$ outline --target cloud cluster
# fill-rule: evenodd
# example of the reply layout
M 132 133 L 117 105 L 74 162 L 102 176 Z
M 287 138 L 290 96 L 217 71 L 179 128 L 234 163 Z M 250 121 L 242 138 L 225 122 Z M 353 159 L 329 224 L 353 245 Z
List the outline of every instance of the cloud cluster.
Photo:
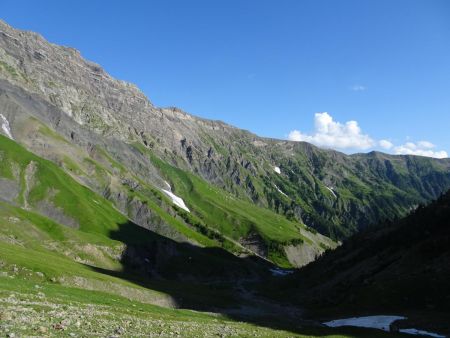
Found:
M 397 154 L 418 155 L 439 158 L 444 158 L 448 157 L 447 152 L 435 150 L 436 146 L 430 142 L 426 141 L 412 142 L 407 142 L 401 145 L 394 145 L 391 141 L 384 139 L 377 141 L 373 139 L 368 135 L 363 133 L 357 122 L 352 120 L 345 123 L 334 121 L 332 117 L 326 112 L 316 113 L 314 119 L 314 132 L 310 134 L 303 133 L 298 130 L 292 130 L 288 135 L 288 139 L 292 141 L 303 141 L 311 143 L 321 147 L 338 149 L 343 150 L 347 149 L 358 150 L 366 150 L 372 148 L 379 148 Z
M 439 158 L 447 158 L 448 156 L 447 151 L 436 151 L 433 149 L 437 146 L 427 141 L 421 141 L 416 143 L 411 142 L 407 142 L 404 144 L 393 148 L 393 153 L 397 154 L 418 155 L 423 156 Z
M 350 89 L 353 91 L 364 91 L 368 88 L 362 85 L 353 85 Z
M 386 150 L 388 150 L 392 148 L 394 146 L 392 142 L 391 142 L 387 140 L 383 139 L 378 142 L 380 147 Z
M 294 130 L 289 133 L 288 139 L 294 141 L 305 141 L 322 147 L 331 148 L 346 149 L 350 148 L 357 149 L 368 149 L 375 145 L 375 141 L 367 135 L 362 133 L 357 121 L 349 121 L 344 124 L 334 121 L 332 117 L 326 112 L 321 113 L 316 113 L 314 118 L 315 124 L 315 131 L 312 135 L 304 134 L 298 130 Z

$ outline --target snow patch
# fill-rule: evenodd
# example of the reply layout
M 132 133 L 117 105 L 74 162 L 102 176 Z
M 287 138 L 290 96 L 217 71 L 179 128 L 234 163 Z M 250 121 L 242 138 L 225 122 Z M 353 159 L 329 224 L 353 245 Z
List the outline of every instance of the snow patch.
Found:
M 276 167 L 275 165 L 274 170 L 277 174 L 281 174 L 281 170 L 277 165 Z
M 279 192 L 283 195 L 287 197 L 288 197 L 281 189 L 280 190 L 278 186 L 274 184 L 274 185 L 278 192 Z
M 378 329 L 386 331 L 390 331 L 390 325 L 397 320 L 408 319 L 403 316 L 396 316 L 376 315 L 378 316 L 355 317 L 344 319 L 335 320 L 322 323 L 326 326 L 331 327 L 351 326 L 358 327 L 371 328 Z M 427 331 L 412 328 L 408 329 L 400 329 L 399 332 L 407 334 L 418 335 L 425 335 L 437 338 L 445 338 L 445 336 Z
M 332 194 L 336 199 L 337 197 L 333 189 L 333 188 L 326 186 L 326 187 Z
M 335 320 L 323 323 L 325 325 L 329 327 L 353 326 L 357 327 L 372 328 L 384 330 L 389 331 L 390 324 L 398 320 L 407 318 L 402 316 L 397 316 L 375 315 L 377 316 L 355 317 L 344 319 Z
M 165 184 L 170 191 L 171 191 L 171 187 L 169 183 L 166 181 L 164 181 Z
M 188 212 L 190 212 L 190 211 L 183 201 L 183 199 L 177 196 L 170 191 L 168 190 L 162 189 L 162 191 L 168 195 L 172 200 L 172 201 L 174 204 Z
M 11 133 L 9 122 L 3 114 L 0 114 L 0 118 L 2 121 L 2 129 L 5 134 L 11 139 L 13 140 L 14 139 Z
M 430 332 L 423 330 L 419 330 L 412 328 L 410 329 L 400 329 L 399 332 L 408 334 L 417 335 L 424 335 L 439 338 L 445 338 L 445 336 L 443 335 L 438 334 Z
M 279 268 L 271 268 L 273 269 L 269 269 L 273 276 L 277 276 L 277 277 L 281 276 L 285 276 L 293 273 L 295 271 L 291 270 L 287 270 Z

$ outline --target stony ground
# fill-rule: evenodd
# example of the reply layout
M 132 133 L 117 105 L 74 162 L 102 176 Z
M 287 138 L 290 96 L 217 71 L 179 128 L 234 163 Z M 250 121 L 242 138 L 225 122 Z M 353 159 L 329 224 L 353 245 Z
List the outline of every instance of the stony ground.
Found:
M 248 309 L 237 306 L 235 311 L 229 311 L 228 315 L 217 313 L 195 311 L 170 307 L 162 307 L 158 304 L 149 304 L 144 297 L 140 299 L 136 298 L 134 293 L 117 293 L 117 289 L 86 289 L 77 284 L 61 283 L 61 279 L 46 277 L 44 273 L 13 264 L 8 264 L 0 262 L 0 337 L 110 337 L 271 337 L 325 337 L 329 338 L 348 337 L 369 337 L 384 337 L 392 335 L 379 331 L 371 331 L 355 329 L 330 329 L 311 324 L 301 320 L 301 314 L 291 309 L 264 303 L 251 301 L 251 294 L 242 293 L 242 297 L 248 305 Z M 248 321 L 243 322 L 231 318 L 242 318 L 244 312 Z M 280 319 L 280 313 L 284 319 L 291 313 L 291 318 L 287 322 Z M 7 253 L 4 247 L 0 251 L 4 257 Z M 261 319 L 254 325 L 252 317 Z M 20 256 L 20 252 L 16 252 L 16 257 Z
M 182 320 L 170 318 L 163 314 L 159 315 L 154 313 L 150 315 L 132 306 L 127 310 L 118 312 L 116 308 L 110 306 L 70 302 L 66 304 L 59 304 L 52 299 L 48 299 L 40 286 L 36 285 L 36 292 L 32 293 L 1 291 L 0 304 L 0 337 L 46 337 L 50 336 L 85 337 L 171 337 L 175 336 L 190 337 L 258 337 L 281 336 L 295 336 L 286 332 L 268 329 L 237 322 L 226 321 L 221 318 Z

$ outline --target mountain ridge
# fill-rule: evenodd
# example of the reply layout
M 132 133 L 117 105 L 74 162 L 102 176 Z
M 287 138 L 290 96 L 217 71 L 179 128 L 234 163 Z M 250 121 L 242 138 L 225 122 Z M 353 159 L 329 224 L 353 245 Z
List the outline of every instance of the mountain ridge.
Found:
M 16 29 L 9 25 L 4 20 L 0 19 L 0 25 L 9 30 L 14 32 L 18 32 L 21 35 L 29 35 L 34 36 L 44 44 L 48 44 L 55 49 L 61 49 L 69 51 L 69 55 L 75 53 L 77 60 L 85 63 L 90 68 L 92 67 L 97 72 L 108 79 L 121 84 L 128 88 L 133 88 L 133 92 L 136 92 L 140 98 L 145 100 L 149 108 L 153 108 L 161 113 L 165 113 L 181 119 L 193 119 L 205 123 L 210 124 L 212 128 L 219 126 L 237 130 L 247 133 L 256 138 L 270 142 L 281 142 L 289 144 L 296 144 L 298 143 L 308 145 L 314 148 L 335 152 L 348 156 L 364 154 L 377 153 L 389 155 L 389 154 L 378 151 L 371 151 L 367 153 L 361 153 L 347 154 L 343 152 L 329 148 L 321 148 L 307 142 L 301 141 L 293 141 L 264 136 L 260 136 L 250 130 L 238 127 L 219 119 L 210 119 L 186 112 L 186 111 L 178 107 L 173 106 L 161 107 L 156 107 L 148 97 L 132 82 L 115 78 L 110 75 L 97 63 L 93 61 L 85 59 L 79 50 L 70 46 L 62 46 L 48 41 L 40 34 L 30 30 L 24 30 Z M 0 33 L 7 37 L 17 41 L 17 38 L 5 33 L 3 30 Z M 421 156 L 419 155 L 391 155 L 394 156 Z M 63 110 L 70 115 L 70 111 Z
M 0 100 L 16 140 L 34 153 L 58 163 L 62 168 L 95 191 L 111 200 L 120 210 L 140 224 L 152 227 L 152 208 L 145 206 L 142 194 L 148 194 L 149 189 L 164 189 L 168 180 L 175 194 L 181 195 L 194 215 L 201 220 L 194 221 L 176 212 L 186 222 L 197 223 L 197 231 L 207 231 L 211 237 L 217 231 L 267 255 L 273 250 L 273 238 L 267 238 L 267 233 L 274 235 L 285 244 L 276 244 L 278 252 L 285 256 L 289 241 L 317 231 L 340 241 L 366 225 L 384 218 L 400 217 L 418 204 L 434 198 L 450 185 L 450 160 L 440 160 L 410 156 L 363 154 L 347 155 L 336 151 L 321 149 L 307 143 L 263 138 L 220 121 L 213 121 L 193 116 L 177 108 L 157 108 L 134 86 L 113 78 L 96 64 L 82 59 L 81 54 L 70 48 L 47 43 L 41 36 L 17 30 L 0 21 Z M 274 224 L 261 233 L 261 218 L 247 215 L 239 222 L 229 208 L 223 213 L 227 198 L 220 206 L 216 203 L 218 198 L 227 194 L 245 203 L 253 204 L 262 210 L 267 209 L 282 217 L 274 216 Z M 207 200 L 199 194 L 194 202 L 192 191 L 194 180 L 199 190 L 205 183 L 196 179 L 200 176 L 213 191 L 215 187 L 224 190 Z M 292 238 L 274 234 L 271 227 L 279 222 L 301 231 Z M 169 226 L 158 226 L 158 231 L 165 235 L 178 237 Z M 178 185 L 170 180 L 175 171 L 169 167 L 177 168 Z M 318 246 L 312 258 L 324 251 L 324 247 Z M 299 263 L 299 253 L 289 259 Z M 140 198 L 136 196 L 135 188 L 142 189 Z M 223 214 L 212 219 L 208 214 Z M 62 142 L 58 136 L 69 142 Z

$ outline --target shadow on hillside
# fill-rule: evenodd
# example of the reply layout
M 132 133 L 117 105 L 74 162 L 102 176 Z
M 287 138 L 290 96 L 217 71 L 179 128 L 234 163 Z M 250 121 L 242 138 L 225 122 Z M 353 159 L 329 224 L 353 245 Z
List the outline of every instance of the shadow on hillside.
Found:
M 265 260 L 253 257 L 239 258 L 221 248 L 201 248 L 188 243 L 179 243 L 141 227 L 131 222 L 119 225 L 119 230 L 110 234 L 111 238 L 122 242 L 127 246 L 122 258 L 123 271 L 113 271 L 95 267 L 89 267 L 98 272 L 127 280 L 141 286 L 165 293 L 171 296 L 179 308 L 220 313 L 234 320 L 243 321 L 275 329 L 282 329 L 297 332 L 315 334 L 322 329 L 316 327 L 300 328 L 301 320 L 299 310 L 282 304 L 277 304 L 261 297 L 253 295 L 250 290 L 259 285 L 273 279 L 269 270 L 272 266 Z
M 220 313 L 232 319 L 275 329 L 281 329 L 309 336 L 320 336 L 343 333 L 348 337 L 357 336 L 382 337 L 395 335 L 384 332 L 345 328 L 341 329 L 329 329 L 318 327 L 316 323 L 304 321 L 298 309 L 280 301 L 266 299 L 253 293 L 252 290 L 265 290 L 269 297 L 275 298 L 274 294 L 284 295 L 284 299 L 301 301 L 294 292 L 301 286 L 304 294 L 313 295 L 309 303 L 313 301 L 318 317 L 327 303 L 330 308 L 324 310 L 335 318 L 343 313 L 353 314 L 357 308 L 361 312 L 378 310 L 382 313 L 389 309 L 406 310 L 399 313 L 420 310 L 420 319 L 446 329 L 446 320 L 434 319 L 436 313 L 422 310 L 435 298 L 434 307 L 447 316 L 448 304 L 443 296 L 448 295 L 448 265 L 450 192 L 428 207 L 420 207 L 409 216 L 393 224 L 387 224 L 385 228 L 378 227 L 355 236 L 334 252 L 324 256 L 316 263 L 307 267 L 291 277 L 278 279 L 271 276 L 269 270 L 272 266 L 262 259 L 254 258 L 239 258 L 220 248 L 200 248 L 190 244 L 176 242 L 130 222 L 120 225 L 118 230 L 110 234 L 111 238 L 122 242 L 127 246 L 122 258 L 123 270 L 119 272 L 93 268 L 99 272 L 128 280 L 134 283 L 172 296 L 179 308 Z M 367 288 L 364 282 L 370 267 L 374 268 L 369 276 L 378 276 L 377 285 L 383 285 L 382 293 L 375 292 L 373 287 Z M 359 287 L 366 288 L 366 293 L 359 304 L 349 300 Z M 372 259 L 377 256 L 375 263 L 364 264 L 364 268 L 357 272 L 354 268 L 358 262 Z M 388 268 L 395 274 L 395 278 L 387 279 L 379 272 Z M 354 282 L 344 281 L 340 276 L 350 270 Z M 398 268 L 391 269 L 393 255 L 409 259 L 397 260 Z M 419 294 L 425 295 L 425 303 L 418 302 L 414 297 Z M 429 269 L 434 266 L 433 259 L 440 259 L 438 269 Z M 409 284 L 399 277 L 399 272 L 408 278 Z M 353 253 L 358 248 L 362 248 L 356 257 Z M 327 283 L 330 293 L 322 286 Z M 343 259 L 351 252 L 350 259 Z M 384 286 L 393 293 L 386 293 Z M 411 265 L 413 261 L 421 264 Z M 438 307 L 441 302 L 445 307 Z M 333 264 L 339 259 L 339 264 Z

